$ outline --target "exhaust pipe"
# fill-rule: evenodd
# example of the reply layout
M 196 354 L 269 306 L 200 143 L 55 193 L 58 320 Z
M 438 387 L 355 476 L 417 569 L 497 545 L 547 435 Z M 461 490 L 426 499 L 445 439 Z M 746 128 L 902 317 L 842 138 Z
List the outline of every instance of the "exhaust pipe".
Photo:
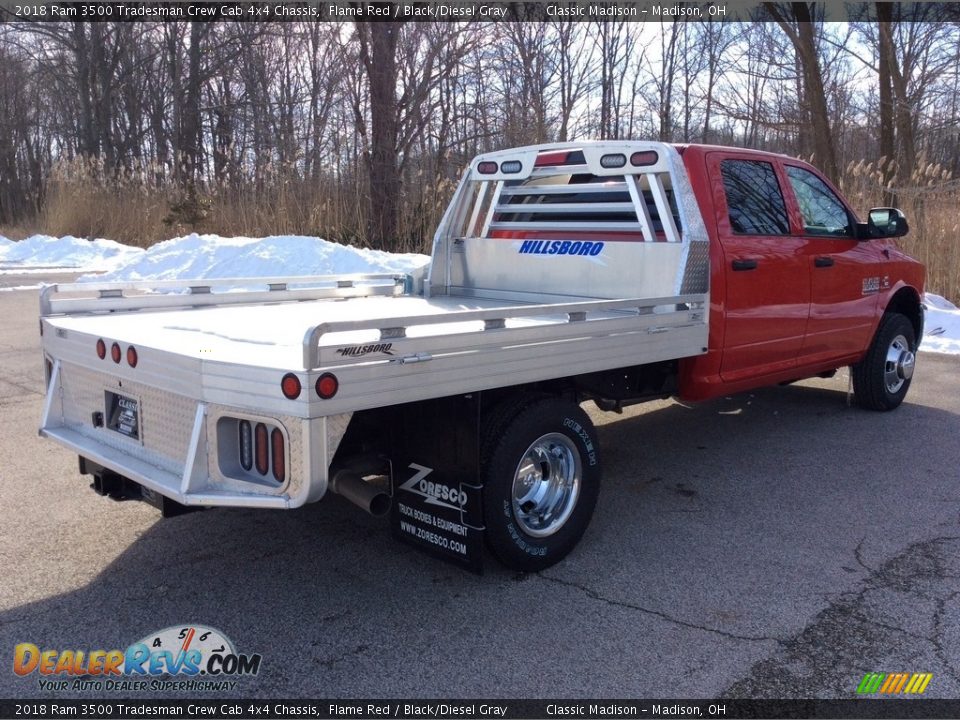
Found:
M 339 469 L 332 474 L 328 485 L 332 491 L 348 500 L 372 515 L 379 517 L 386 515 L 389 511 L 391 503 L 391 496 L 373 485 L 365 481 L 357 472 L 347 469 Z

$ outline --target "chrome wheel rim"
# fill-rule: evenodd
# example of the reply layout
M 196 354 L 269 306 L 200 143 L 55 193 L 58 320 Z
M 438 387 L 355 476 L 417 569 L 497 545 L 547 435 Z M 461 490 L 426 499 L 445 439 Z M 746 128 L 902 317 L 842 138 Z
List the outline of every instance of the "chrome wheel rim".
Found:
M 576 505 L 580 490 L 582 471 L 580 455 L 573 442 L 565 435 L 558 433 L 549 433 L 535 440 L 524 453 L 516 469 L 512 487 L 512 501 L 514 517 L 522 530 L 532 537 L 545 537 L 556 533 L 568 519 Z
M 901 334 L 894 337 L 887 349 L 884 370 L 884 381 L 887 391 L 892 394 L 897 393 L 912 377 L 915 365 L 915 357 L 905 336 Z

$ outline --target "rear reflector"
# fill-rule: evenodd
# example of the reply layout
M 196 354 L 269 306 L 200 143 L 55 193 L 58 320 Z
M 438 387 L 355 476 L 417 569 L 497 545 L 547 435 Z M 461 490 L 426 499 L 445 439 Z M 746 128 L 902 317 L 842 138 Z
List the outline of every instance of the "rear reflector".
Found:
M 293 400 L 299 397 L 301 390 L 301 384 L 299 379 L 294 373 L 288 373 L 283 376 L 281 383 L 281 389 L 284 396 L 288 399 Z
M 321 399 L 330 399 L 337 393 L 339 385 L 338 380 L 332 373 L 323 373 L 318 379 L 315 386 L 316 392 Z
M 117 364 L 119 364 L 121 360 L 121 349 L 118 343 L 114 342 L 111 347 L 111 357 L 113 361 Z
M 497 174 L 498 166 L 496 162 L 488 162 L 480 162 L 477 166 L 477 171 L 481 174 Z
M 636 166 L 647 166 L 656 164 L 659 158 L 657 151 L 634 152 L 630 158 L 631 165 Z
M 241 467 L 248 472 L 253 466 L 253 443 L 252 430 L 250 422 L 246 420 L 239 421 L 239 459 Z
M 275 428 L 271 434 L 272 456 L 272 465 L 273 475 L 276 480 L 281 483 L 285 481 L 285 465 L 284 442 L 283 434 L 279 429 Z
M 96 351 L 99 359 L 103 360 L 106 355 L 106 347 L 105 343 L 103 339 L 98 339 L 96 346 Z
M 268 443 L 268 434 L 266 426 L 262 423 L 257 423 L 255 430 L 255 458 L 257 471 L 262 475 L 266 475 L 269 469 L 268 456 L 269 452 Z
M 126 358 L 129 366 L 133 368 L 137 367 L 138 358 L 137 349 L 133 346 L 129 346 L 126 353 Z

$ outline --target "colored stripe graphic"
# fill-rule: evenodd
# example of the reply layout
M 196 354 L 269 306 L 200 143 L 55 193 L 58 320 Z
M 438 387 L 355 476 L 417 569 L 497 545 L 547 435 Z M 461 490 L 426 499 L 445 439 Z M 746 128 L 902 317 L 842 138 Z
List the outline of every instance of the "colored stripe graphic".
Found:
M 872 694 L 878 692 L 884 694 L 923 694 L 932 679 L 932 673 L 866 673 L 856 689 L 856 694 Z
M 880 688 L 879 692 L 883 694 L 889 693 L 899 677 L 899 675 L 895 673 L 890 673 L 892 674 L 887 675 L 885 680 Z
M 864 677 L 860 685 L 857 690 L 858 693 L 863 694 L 869 694 L 876 693 L 879 689 L 882 683 L 886 677 L 886 673 L 867 673 Z

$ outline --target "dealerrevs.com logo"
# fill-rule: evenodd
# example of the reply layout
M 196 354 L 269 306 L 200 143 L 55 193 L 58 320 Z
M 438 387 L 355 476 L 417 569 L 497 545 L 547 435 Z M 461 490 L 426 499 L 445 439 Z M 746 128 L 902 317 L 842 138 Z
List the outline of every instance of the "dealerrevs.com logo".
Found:
M 261 654 L 241 654 L 236 651 L 232 641 L 216 629 L 196 624 L 186 624 L 169 627 L 149 635 L 122 650 L 42 649 L 38 645 L 27 642 L 17 644 L 14 649 L 13 672 L 22 677 L 36 676 L 41 691 L 114 691 L 118 692 L 171 690 L 186 691 L 232 691 L 238 684 L 237 677 L 258 675 L 262 659 Z

